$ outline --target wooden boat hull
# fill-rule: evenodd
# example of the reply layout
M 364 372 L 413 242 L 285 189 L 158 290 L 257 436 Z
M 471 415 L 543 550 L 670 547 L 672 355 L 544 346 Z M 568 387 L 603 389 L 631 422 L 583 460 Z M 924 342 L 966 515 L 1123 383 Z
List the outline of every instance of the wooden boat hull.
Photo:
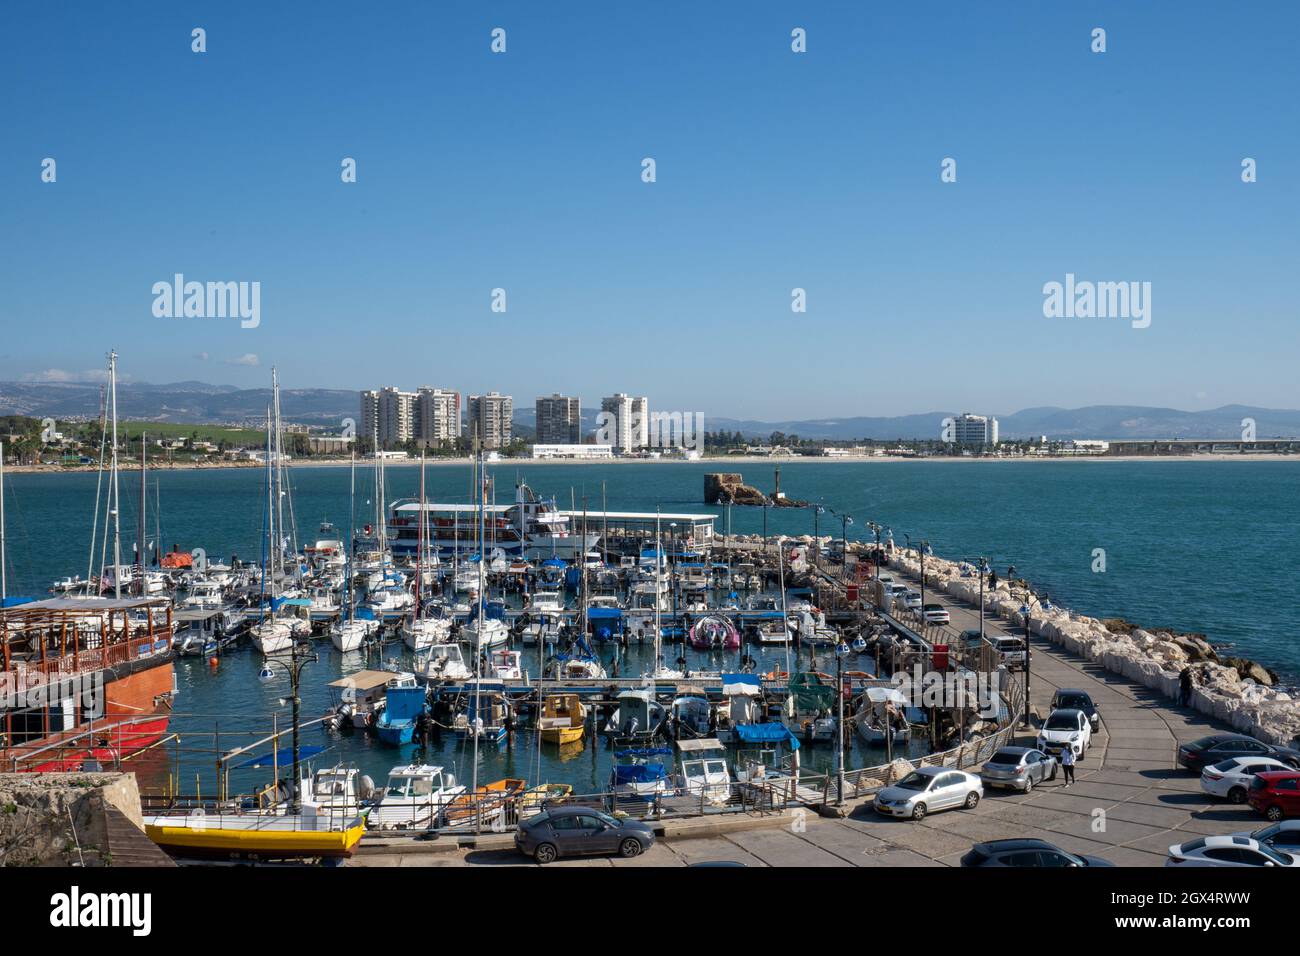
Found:
M 156 817 L 146 821 L 145 832 L 154 843 L 175 855 L 207 858 L 276 860 L 284 859 L 349 857 L 365 832 L 364 822 L 360 819 L 347 829 L 335 830 L 236 828 L 190 825 L 188 817 L 178 818 L 179 826 L 166 823 L 164 818 Z
M 546 743 L 561 745 L 577 743 L 584 739 L 585 725 L 542 729 L 540 733 L 542 741 Z

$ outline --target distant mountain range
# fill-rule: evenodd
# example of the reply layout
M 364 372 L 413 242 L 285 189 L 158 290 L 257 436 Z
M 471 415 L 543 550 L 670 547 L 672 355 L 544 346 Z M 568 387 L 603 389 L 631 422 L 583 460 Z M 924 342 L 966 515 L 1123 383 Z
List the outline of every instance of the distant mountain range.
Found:
M 1029 438 L 1045 435 L 1054 439 L 1082 438 L 1119 439 L 1190 438 L 1241 439 L 1243 418 L 1255 419 L 1257 438 L 1300 437 L 1300 410 L 1272 409 L 1235 405 L 1196 412 L 1157 407 L 1100 405 L 1078 408 L 1036 407 L 997 417 L 1002 438 Z M 257 423 L 264 419 L 271 396 L 270 389 L 247 389 L 190 381 L 167 384 L 119 383 L 117 397 L 119 418 L 185 424 Z M 940 435 L 942 420 L 955 412 L 939 411 L 895 417 L 843 417 L 768 422 L 710 416 L 705 412 L 706 431 L 738 431 L 749 438 L 766 438 L 774 432 L 814 439 L 854 440 L 937 439 Z M 0 415 L 92 419 L 99 415 L 101 390 L 99 384 L 69 383 L 0 382 Z M 355 390 L 327 389 L 281 389 L 282 414 L 286 421 L 330 428 L 358 415 L 359 393 Z M 514 420 L 519 435 L 530 438 L 535 426 L 532 401 L 516 408 Z M 599 408 L 582 408 L 583 433 L 594 430 Z

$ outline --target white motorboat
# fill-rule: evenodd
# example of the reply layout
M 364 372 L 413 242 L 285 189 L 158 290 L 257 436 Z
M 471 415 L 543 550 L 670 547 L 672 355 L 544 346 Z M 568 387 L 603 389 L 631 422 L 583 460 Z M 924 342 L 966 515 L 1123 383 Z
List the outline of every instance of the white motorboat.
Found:
M 420 764 L 393 767 L 389 773 L 387 782 L 366 817 L 367 827 L 379 829 L 406 829 L 436 826 L 445 807 L 455 798 L 465 793 L 466 787 L 457 784 L 454 776 L 445 772 L 442 767 Z
M 479 649 L 483 649 L 505 643 L 509 640 L 509 629 L 505 622 L 494 618 L 490 618 L 470 623 L 463 630 L 463 641 L 473 647 Z
M 525 605 L 530 612 L 540 614 L 557 614 L 565 610 L 565 602 L 562 594 L 559 590 L 551 589 L 546 589 L 537 591 Z
M 336 649 L 343 653 L 354 651 L 360 649 L 376 630 L 376 622 L 369 620 L 355 619 L 335 622 L 331 627 L 329 632 L 331 641 Z
M 498 680 L 519 680 L 523 678 L 523 674 L 521 666 L 521 652 L 510 650 L 496 650 L 491 653 L 489 657 L 487 677 Z
M 403 642 L 414 651 L 419 652 L 429 649 L 435 645 L 445 643 L 450 637 L 452 620 L 444 618 L 418 617 L 404 621 L 401 630 Z
M 471 669 L 466 665 L 460 645 L 452 643 L 434 645 L 418 657 L 414 665 L 414 672 L 417 678 L 427 682 L 452 681 L 469 681 L 473 675 Z
M 700 800 L 716 806 L 724 805 L 731 799 L 732 779 L 725 760 L 725 748 L 717 738 L 682 739 L 676 743 L 680 753 L 680 768 L 675 778 L 675 784 L 683 794 L 695 800 Z

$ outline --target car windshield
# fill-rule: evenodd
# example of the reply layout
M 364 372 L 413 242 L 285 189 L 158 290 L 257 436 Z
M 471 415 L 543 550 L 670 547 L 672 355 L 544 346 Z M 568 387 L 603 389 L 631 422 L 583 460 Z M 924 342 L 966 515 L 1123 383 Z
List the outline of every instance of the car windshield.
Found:
M 1050 716 L 1044 726 L 1048 730 L 1070 730 L 1078 728 L 1078 724 L 1077 719 L 1073 713 L 1058 713 Z
M 1215 736 L 1206 736 L 1195 741 L 1191 744 L 1189 746 L 1196 749 L 1202 749 L 1215 742 L 1218 738 Z
M 1281 829 L 1281 823 L 1266 826 L 1250 833 L 1250 838 L 1262 843 L 1270 839 L 1278 833 Z
M 1278 865 L 1289 866 L 1292 862 L 1290 857 L 1266 845 L 1259 845 L 1259 852 L 1263 854 Z
M 1221 772 L 1228 772 L 1237 768 L 1237 758 L 1229 758 L 1212 765 L 1212 769 Z
M 1085 709 L 1088 702 L 1086 698 L 1080 695 L 1063 695 L 1058 697 L 1057 707 L 1079 709 Z
M 1013 752 L 1003 751 L 997 751 L 988 762 L 994 764 L 1019 765 L 1022 758 L 1022 754 Z
M 942 610 L 942 606 L 937 604 L 924 604 L 924 610 L 929 611 L 938 611 Z
M 916 772 L 912 772 L 906 777 L 899 781 L 895 786 L 901 789 L 917 791 L 922 791 L 928 788 L 933 778 L 930 776 Z

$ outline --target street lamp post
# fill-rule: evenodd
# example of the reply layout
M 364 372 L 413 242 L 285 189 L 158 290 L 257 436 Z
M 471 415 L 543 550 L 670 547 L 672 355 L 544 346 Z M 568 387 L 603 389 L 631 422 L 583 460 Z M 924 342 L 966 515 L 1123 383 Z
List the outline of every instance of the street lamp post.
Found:
M 814 552 L 814 565 L 819 566 L 820 549 L 819 522 L 820 515 L 826 510 L 820 503 L 814 506 L 814 540 L 813 544 Z
M 845 763 L 844 740 L 845 735 L 844 712 L 843 661 L 850 649 L 847 643 L 840 641 L 836 648 L 838 712 L 837 723 L 838 750 L 837 755 L 837 805 L 842 805 L 845 783 Z
M 270 657 L 264 659 L 263 674 L 267 673 L 272 665 L 284 668 L 290 677 L 292 716 L 292 765 L 293 779 L 290 790 L 292 795 L 291 804 L 291 812 L 297 814 L 301 807 L 300 774 L 300 713 L 301 701 L 299 692 L 301 670 L 309 663 L 317 662 L 318 658 L 314 651 L 310 657 L 299 658 L 296 637 L 291 645 L 291 655 L 289 663 Z M 273 750 L 278 750 L 278 739 L 273 743 Z
M 985 558 L 980 557 L 978 566 L 979 582 L 979 632 L 982 645 L 985 635 L 985 620 L 984 589 L 985 575 L 989 569 Z

